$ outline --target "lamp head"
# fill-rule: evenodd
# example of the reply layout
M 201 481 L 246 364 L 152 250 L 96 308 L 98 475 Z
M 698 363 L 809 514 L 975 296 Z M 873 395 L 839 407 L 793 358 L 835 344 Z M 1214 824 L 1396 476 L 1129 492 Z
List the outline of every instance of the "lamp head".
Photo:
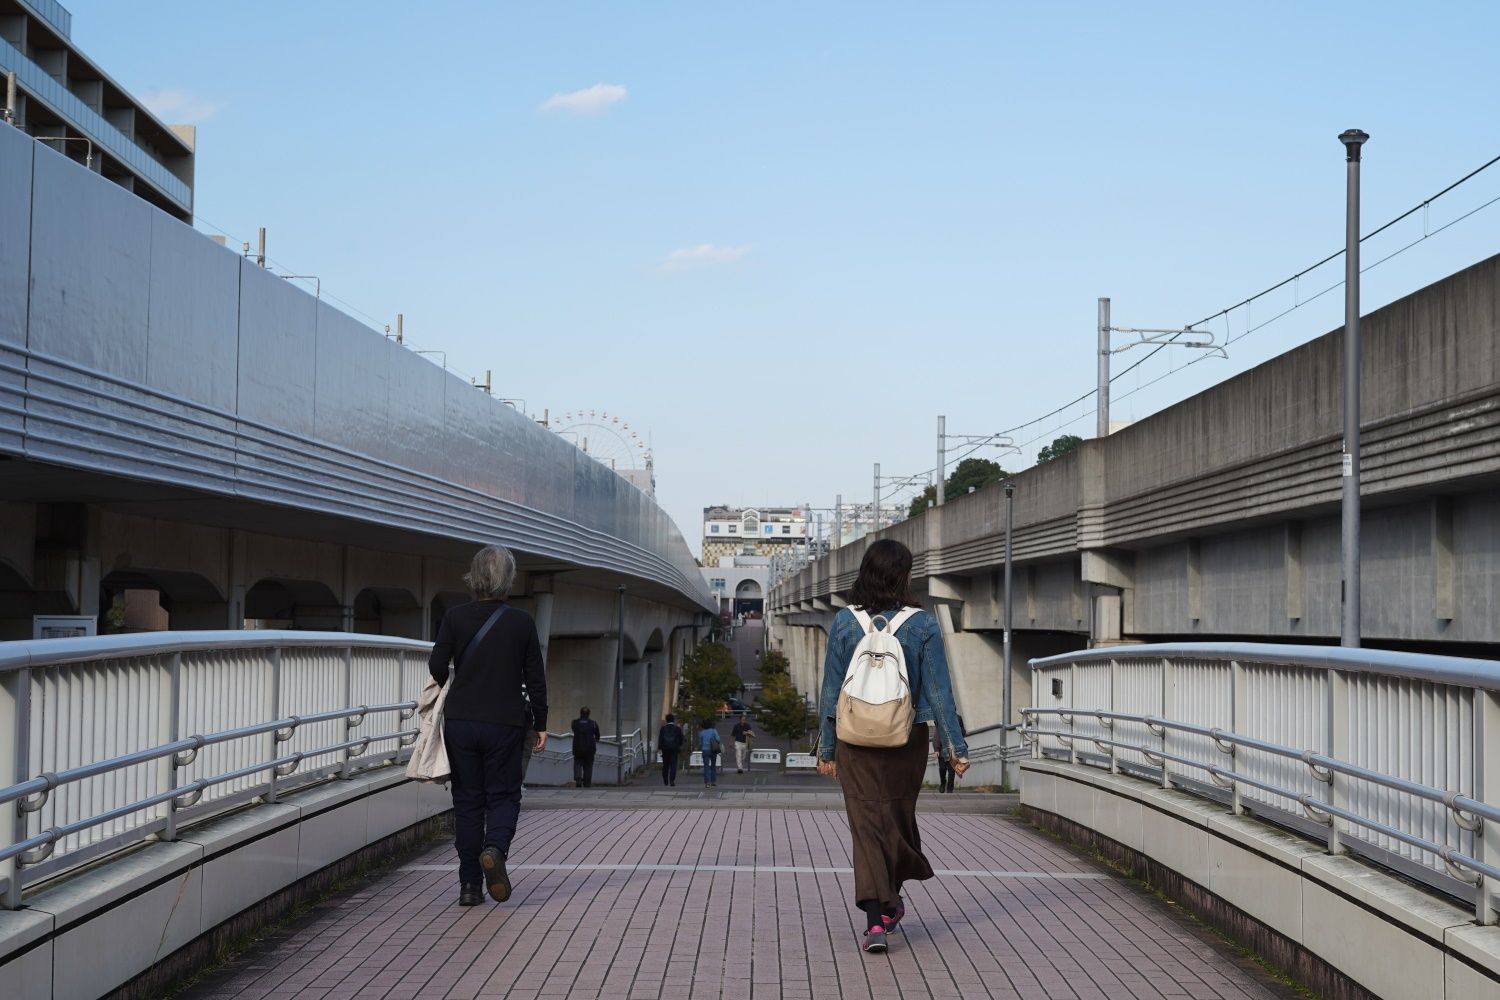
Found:
M 1357 129 L 1350 129 L 1341 133 L 1338 138 L 1346 146 L 1347 160 L 1357 162 L 1360 158 L 1361 147 L 1370 137 L 1367 132 Z

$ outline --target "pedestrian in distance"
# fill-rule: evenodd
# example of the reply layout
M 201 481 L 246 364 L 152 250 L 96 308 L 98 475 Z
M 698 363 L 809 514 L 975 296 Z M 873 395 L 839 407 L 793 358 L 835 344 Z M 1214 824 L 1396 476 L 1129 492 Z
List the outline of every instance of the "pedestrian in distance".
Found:
M 754 733 L 749 720 L 742 717 L 733 728 L 732 737 L 735 745 L 736 763 L 736 773 L 743 773 L 747 766 L 748 755 L 753 742 Z
M 869 954 L 887 951 L 889 935 L 905 916 L 902 884 L 934 877 L 932 867 L 921 851 L 915 806 L 927 765 L 930 726 L 935 726 L 955 774 L 960 777 L 969 769 L 968 752 L 958 720 L 940 628 L 932 615 L 918 607 L 910 592 L 911 552 L 894 539 L 880 539 L 867 548 L 847 606 L 839 611 L 831 627 L 820 692 L 819 772 L 840 779 L 852 841 L 855 904 L 866 928 L 860 947 Z
M 473 906 L 481 902 L 481 880 L 497 903 L 509 900 L 512 890 L 505 864 L 518 821 L 523 773 L 523 749 L 529 741 L 534 753 L 545 749 L 547 710 L 546 677 L 536 625 L 530 615 L 506 602 L 516 574 L 515 560 L 509 550 L 493 544 L 477 552 L 464 579 L 475 600 L 445 612 L 429 660 L 429 673 L 440 686 L 451 680 L 444 708 L 443 735 L 451 770 L 456 849 L 459 857 L 460 905 Z
M 662 758 L 662 778 L 665 786 L 675 786 L 680 753 L 685 741 L 682 728 L 676 723 L 674 714 L 668 714 L 659 732 L 657 744 Z
M 939 776 L 938 789 L 939 793 L 951 793 L 955 792 L 954 783 L 956 777 L 951 758 L 947 756 L 945 748 L 935 728 L 933 734 L 933 743 L 937 756 Z M 957 716 L 960 732 L 964 729 L 962 716 Z
M 703 776 L 706 787 L 716 787 L 718 757 L 723 751 L 723 745 L 713 719 L 704 719 L 699 736 L 703 763 Z
M 571 723 L 573 738 L 574 779 L 576 787 L 585 788 L 592 787 L 592 775 L 597 745 L 600 739 L 600 728 L 590 717 L 590 709 L 583 706 L 580 710 L 580 716 Z

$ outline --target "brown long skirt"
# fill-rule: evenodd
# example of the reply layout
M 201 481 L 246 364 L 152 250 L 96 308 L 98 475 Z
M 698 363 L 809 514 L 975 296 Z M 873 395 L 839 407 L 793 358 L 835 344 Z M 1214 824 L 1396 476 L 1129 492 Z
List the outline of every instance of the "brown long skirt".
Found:
M 929 744 L 927 724 L 918 723 L 905 747 L 869 748 L 838 742 L 835 755 L 852 837 L 856 906 L 876 901 L 884 908 L 894 907 L 904 882 L 932 879 L 934 872 L 921 850 L 915 812 L 916 803 L 927 764 Z

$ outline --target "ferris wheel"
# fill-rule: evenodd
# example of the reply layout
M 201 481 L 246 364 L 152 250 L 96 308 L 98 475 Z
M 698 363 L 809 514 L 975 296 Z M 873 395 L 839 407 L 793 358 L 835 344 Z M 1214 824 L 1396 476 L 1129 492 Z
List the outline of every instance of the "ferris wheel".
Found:
M 651 454 L 648 444 L 619 416 L 600 410 L 573 410 L 548 417 L 546 425 L 555 432 L 571 441 L 591 457 L 617 471 L 645 469 L 651 465 Z

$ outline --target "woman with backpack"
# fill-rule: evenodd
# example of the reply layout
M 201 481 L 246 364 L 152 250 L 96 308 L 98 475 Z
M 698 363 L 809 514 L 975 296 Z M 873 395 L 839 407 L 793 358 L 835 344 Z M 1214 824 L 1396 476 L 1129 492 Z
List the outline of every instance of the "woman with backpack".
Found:
M 921 850 L 915 808 L 928 760 L 929 726 L 936 726 L 937 741 L 959 778 L 968 770 L 967 748 L 957 715 L 940 628 L 932 615 L 918 607 L 910 592 L 911 552 L 895 539 L 881 539 L 868 546 L 849 597 L 850 606 L 839 610 L 830 631 L 820 696 L 819 773 L 838 777 L 843 790 L 852 845 L 856 905 L 867 925 L 861 949 L 872 954 L 887 951 L 887 937 L 905 915 L 902 883 L 933 878 L 933 870 Z
M 714 720 L 704 719 L 699 736 L 703 765 L 703 776 L 706 787 L 716 787 L 718 759 L 724 748 Z

